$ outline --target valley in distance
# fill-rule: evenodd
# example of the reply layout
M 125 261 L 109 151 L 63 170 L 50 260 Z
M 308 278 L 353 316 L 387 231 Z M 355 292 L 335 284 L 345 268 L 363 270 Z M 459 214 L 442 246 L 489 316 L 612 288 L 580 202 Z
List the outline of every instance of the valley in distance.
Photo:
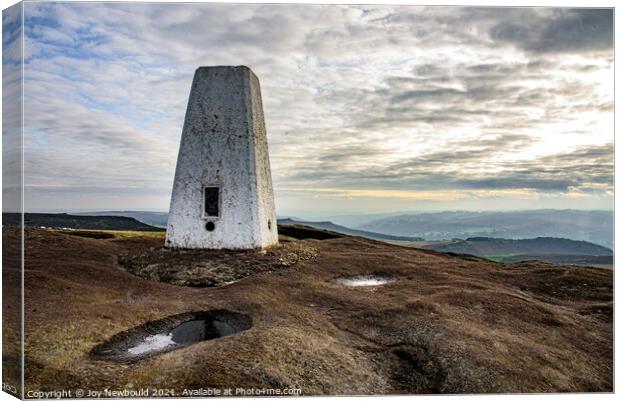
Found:
M 589 211 L 541 209 L 500 212 L 481 212 L 457 211 L 405 213 L 377 215 L 356 214 L 330 216 L 326 222 L 294 217 L 278 217 L 278 224 L 282 226 L 302 225 L 342 234 L 380 240 L 400 245 L 451 253 L 473 255 L 499 262 L 509 263 L 528 260 L 538 260 L 551 263 L 562 263 L 597 266 L 611 268 L 613 264 L 613 212 L 600 210 Z M 78 213 L 85 216 L 120 216 L 134 218 L 140 222 L 161 228 L 166 228 L 167 212 L 131 211 L 103 211 Z

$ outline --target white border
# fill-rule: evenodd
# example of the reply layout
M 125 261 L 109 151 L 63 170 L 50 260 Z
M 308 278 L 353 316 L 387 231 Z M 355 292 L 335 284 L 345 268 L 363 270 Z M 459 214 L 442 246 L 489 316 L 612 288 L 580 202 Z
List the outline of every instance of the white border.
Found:
M 175 3 L 258 3 L 333 4 L 427 5 L 460 6 L 486 6 L 490 7 L 509 6 L 542 7 L 546 6 L 561 7 L 615 7 L 614 2 L 609 0 L 551 1 L 547 0 L 506 2 L 477 0 L 473 1 L 455 0 L 435 1 L 431 0 L 421 1 L 412 1 L 392 0 L 388 1 L 370 0 L 352 0 L 328 1 L 324 0 L 302 1 L 297 0 L 285 1 L 254 1 L 250 0 L 238 1 L 228 0 L 210 1 L 152 0 L 142 2 Z M 602 400 L 611 400 L 616 398 L 613 394 L 583 394 L 569 393 L 565 394 L 542 395 L 538 394 L 528 395 L 487 395 L 453 396 L 454 397 L 466 397 L 472 400 L 482 400 L 491 397 L 500 397 L 504 400 L 520 400 L 524 398 L 532 400 L 579 400 L 583 399 Z M 438 396 L 382 396 L 377 398 L 389 400 L 401 400 L 405 398 L 427 400 Z M 618 359 L 618 348 L 614 342 L 614 384 L 617 384 L 618 373 L 615 363 Z M 618 168 L 614 163 L 614 211 L 618 206 L 618 200 L 615 196 Z M 2 10 L 18 3 L 14 0 L 0 0 Z M 24 205 L 23 188 L 25 174 L 23 169 L 24 157 L 22 145 L 22 210 Z M 23 253 L 24 249 L 22 246 L 22 317 L 24 308 L 23 273 Z M 0 401 L 16 399 L 5 393 L 0 391 Z M 615 73 L 618 66 L 614 65 L 614 103 L 619 90 L 615 85 Z M 618 215 L 614 212 L 614 232 L 620 221 Z M 614 307 L 614 335 L 618 323 L 617 314 Z M 22 143 L 23 145 L 23 123 L 24 119 L 23 100 L 22 95 Z M 614 25 L 614 49 L 618 37 L 616 28 Z M 618 247 L 614 248 L 614 265 L 618 267 L 616 257 Z M 338 397 L 342 400 L 352 400 L 359 397 Z M 614 305 L 616 297 L 615 276 L 614 276 Z M 66 2 L 86 2 L 81 0 L 62 0 Z M 107 0 L 107 2 L 128 2 L 121 0 Z M 327 399 L 332 397 L 312 397 L 312 399 Z M 22 66 L 22 92 L 24 87 L 23 76 L 23 63 Z M 22 55 L 24 43 L 22 29 Z M 614 134 L 616 112 L 614 109 Z M 1 176 L 1 153 L 0 155 L 0 178 Z M 614 145 L 614 161 L 616 149 Z M 23 8 L 22 10 L 22 26 L 23 22 Z M 22 320 L 22 334 L 23 332 L 23 318 Z M 22 351 L 23 349 L 23 335 L 22 337 Z M 23 382 L 23 369 L 22 371 L 22 384 Z M 22 364 L 24 357 L 22 352 Z

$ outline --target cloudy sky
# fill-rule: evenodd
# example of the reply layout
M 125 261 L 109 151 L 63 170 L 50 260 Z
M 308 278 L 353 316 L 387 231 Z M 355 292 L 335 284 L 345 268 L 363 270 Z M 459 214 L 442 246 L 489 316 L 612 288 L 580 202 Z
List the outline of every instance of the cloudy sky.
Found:
M 309 216 L 334 213 L 436 209 L 612 208 L 613 196 L 613 12 L 602 9 L 410 7 L 404 6 L 357 6 L 65 3 L 25 3 L 24 87 L 27 205 L 30 210 L 124 209 L 167 210 L 186 104 L 194 69 L 204 65 L 248 65 L 261 81 L 278 214 Z

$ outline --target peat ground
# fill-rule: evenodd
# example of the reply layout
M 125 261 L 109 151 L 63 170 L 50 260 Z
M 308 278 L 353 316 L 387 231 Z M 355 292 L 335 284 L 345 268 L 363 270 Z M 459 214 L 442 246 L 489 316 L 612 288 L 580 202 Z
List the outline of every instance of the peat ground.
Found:
M 25 326 L 26 390 L 87 389 L 91 390 L 156 388 L 173 390 L 178 397 L 184 389 L 213 388 L 301 388 L 304 394 L 492 393 L 612 391 L 612 270 L 531 262 L 505 264 L 397 246 L 356 237 L 343 237 L 320 240 L 284 238 L 280 247 L 236 259 L 207 253 L 179 258 L 185 266 L 203 266 L 203 272 L 212 272 L 215 259 L 220 267 L 236 263 L 237 281 L 224 286 L 186 286 L 158 281 L 160 275 L 139 277 L 127 270 L 127 258 L 144 267 L 161 253 L 162 237 L 87 238 L 55 231 L 27 228 L 25 256 Z M 200 342 L 129 363 L 93 358 L 91 351 L 122 332 L 175 315 L 220 309 L 249 316 L 253 326 L 237 333 Z M 389 276 L 395 280 L 381 286 L 345 287 L 334 279 L 359 275 Z M 16 230 L 4 226 L 5 258 L 17 257 Z M 3 307 L 5 316 L 13 315 L 18 304 L 9 302 L 19 296 L 19 286 L 5 288 Z M 19 269 L 4 268 L 5 283 L 19 282 Z M 13 348 L 4 346 L 4 366 L 20 357 Z M 4 335 L 10 344 L 15 335 L 12 325 L 4 325 Z M 283 264 L 279 259 L 290 253 L 307 255 Z

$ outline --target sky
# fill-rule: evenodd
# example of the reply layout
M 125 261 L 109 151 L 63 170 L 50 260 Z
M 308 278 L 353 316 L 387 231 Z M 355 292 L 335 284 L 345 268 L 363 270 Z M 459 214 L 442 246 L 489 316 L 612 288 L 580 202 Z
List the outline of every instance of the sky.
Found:
M 415 6 L 347 6 L 116 3 L 25 3 L 24 98 L 25 193 L 27 210 L 167 210 L 187 99 L 194 71 L 198 66 L 247 65 L 260 79 L 278 214 L 308 217 L 341 213 L 372 213 L 411 210 L 487 210 L 557 208 L 612 209 L 613 203 L 613 14 L 611 9 L 427 7 Z M 5 33 L 3 66 L 15 65 L 20 55 Z M 7 27 L 10 12 L 2 16 Z

